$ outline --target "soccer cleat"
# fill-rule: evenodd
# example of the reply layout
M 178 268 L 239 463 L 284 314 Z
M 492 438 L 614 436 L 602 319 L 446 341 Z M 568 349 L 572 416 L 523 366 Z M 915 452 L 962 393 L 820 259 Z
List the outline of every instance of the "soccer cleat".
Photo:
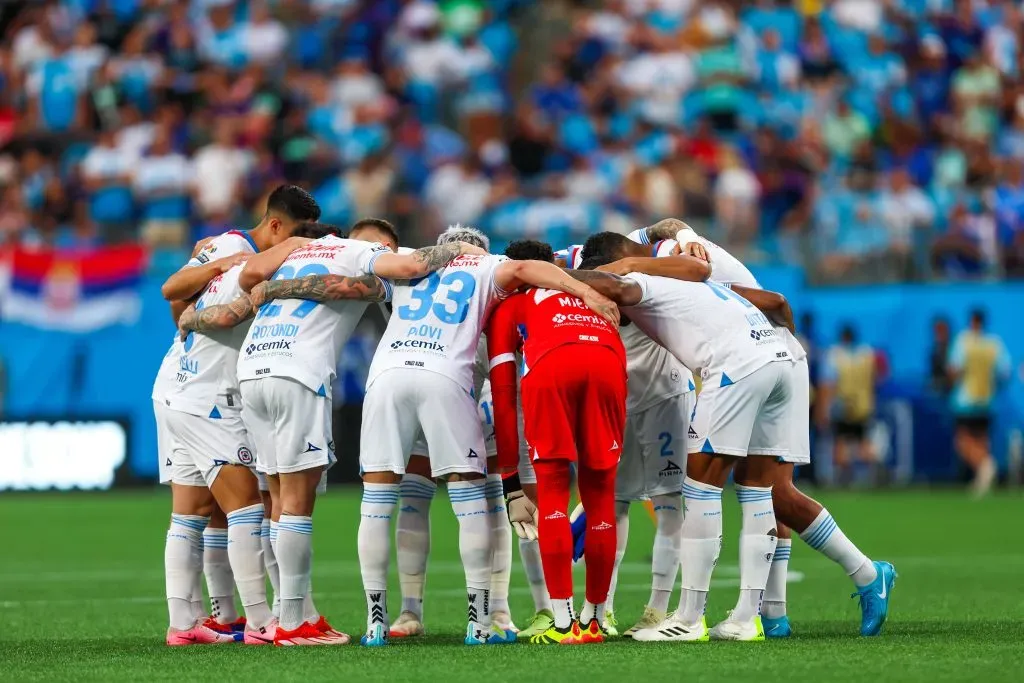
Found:
M 613 611 L 609 610 L 605 612 L 605 617 L 601 625 L 602 630 L 604 635 L 608 637 L 616 637 L 620 634 L 617 629 L 618 623 Z
M 553 623 L 550 627 L 541 633 L 534 635 L 529 638 L 529 643 L 534 644 L 543 645 L 576 644 L 572 632 L 573 628 L 572 626 L 562 629 L 556 628 Z
M 709 642 L 709 633 L 705 617 L 701 617 L 701 621 L 691 624 L 685 624 L 678 618 L 677 614 L 673 613 L 660 623 L 653 627 L 635 631 L 632 637 L 634 641 L 647 642 Z
M 245 617 L 240 617 L 234 622 L 227 624 L 222 624 L 212 617 L 207 617 L 202 624 L 204 626 L 219 633 L 233 635 L 235 642 L 242 642 L 244 637 L 245 623 L 246 625 Z
M 578 620 L 574 622 L 571 631 L 572 643 L 563 642 L 562 644 L 582 644 L 603 643 L 605 639 L 605 635 L 599 622 L 595 619 L 591 619 L 587 625 L 583 626 Z
M 492 623 L 496 623 L 504 630 L 511 631 L 517 634 L 519 630 L 512 621 L 509 613 L 505 611 L 496 611 L 491 613 Z
M 388 632 L 383 624 L 374 624 L 360 639 L 361 645 L 369 647 L 378 647 L 388 645 Z
M 788 638 L 793 634 L 787 614 L 777 618 L 761 617 L 765 637 L 769 639 L 778 638 Z
M 517 638 L 528 639 L 534 636 L 542 634 L 554 626 L 554 617 L 552 611 L 546 609 L 538 612 L 532 617 L 527 627 L 519 631 Z
M 489 644 L 492 633 L 491 626 L 485 626 L 477 622 L 468 622 L 466 630 L 466 635 L 463 644 L 471 646 Z
M 756 616 L 749 620 L 741 622 L 733 619 L 731 615 L 712 628 L 709 633 L 711 640 L 725 640 L 749 642 L 760 642 L 765 640 L 765 634 L 760 616 Z
M 647 606 L 644 611 L 643 615 L 637 623 L 622 634 L 626 638 L 632 638 L 637 631 L 644 629 L 652 628 L 665 620 L 669 616 L 666 612 Z
M 517 641 L 517 633 L 512 630 L 502 628 L 499 624 L 494 621 L 492 615 L 492 623 L 490 627 L 489 635 L 486 642 L 491 645 L 513 643 Z
M 410 611 L 403 611 L 396 620 L 390 627 L 389 636 L 392 638 L 400 638 L 420 636 L 425 635 L 425 628 L 421 621 L 419 616 Z
M 327 622 L 326 618 L 321 615 L 318 621 L 313 626 L 326 636 L 344 640 L 344 644 L 348 644 L 351 640 L 351 638 L 348 634 L 339 631 L 335 629 Z
M 278 631 L 278 621 L 275 617 L 265 626 L 258 628 L 251 628 L 247 626 L 243 633 L 243 642 L 248 645 L 275 645 L 276 635 Z
M 166 639 L 166 644 L 170 646 L 179 646 L 203 644 L 224 644 L 236 642 L 233 634 L 216 631 L 209 628 L 204 625 L 196 623 L 189 629 L 168 628 Z
M 345 645 L 349 640 L 326 634 L 315 625 L 307 621 L 295 629 L 289 631 L 277 626 L 274 638 L 274 644 L 281 647 L 294 646 L 320 646 Z
M 898 575 L 892 563 L 877 560 L 873 564 L 877 573 L 876 579 L 871 583 L 858 589 L 851 597 L 859 596 L 862 615 L 860 634 L 864 636 L 874 636 L 879 634 L 887 618 L 890 597 L 896 579 Z

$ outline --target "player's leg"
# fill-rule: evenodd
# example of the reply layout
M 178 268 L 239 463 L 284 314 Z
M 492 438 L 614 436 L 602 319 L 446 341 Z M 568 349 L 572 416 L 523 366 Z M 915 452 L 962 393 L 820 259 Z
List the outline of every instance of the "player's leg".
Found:
M 228 633 L 235 631 L 240 632 L 244 630 L 245 621 L 239 617 L 235 601 L 235 583 L 228 556 L 228 527 L 226 514 L 214 503 L 210 521 L 203 533 L 203 567 L 211 609 L 210 613 L 211 623 L 206 624 L 216 630 Z
M 637 433 L 640 415 L 627 416 L 625 431 L 622 442 L 622 454 L 616 471 L 615 486 L 616 547 L 613 570 L 605 608 L 605 619 L 602 625 L 607 635 L 612 636 L 618 635 L 614 606 L 620 567 L 627 547 L 630 523 L 629 510 L 632 501 L 643 499 L 645 478 L 642 448 Z
M 413 447 L 406 471 L 400 483 L 400 500 L 395 533 L 399 577 L 402 599 L 402 610 L 398 618 L 390 627 L 390 637 L 416 636 L 425 634 L 422 616 L 427 563 L 430 547 L 430 507 L 437 488 L 430 473 L 430 465 L 425 442 L 419 439 Z
M 534 605 L 534 614 L 518 634 L 519 638 L 526 639 L 544 632 L 553 625 L 553 612 L 545 581 L 539 543 L 537 539 L 528 540 L 520 538 L 518 542 L 521 561 Z M 520 455 L 519 476 L 524 494 L 536 505 L 538 498 L 536 473 L 530 460 L 524 437 L 522 439 L 522 451 Z
M 367 626 L 360 643 L 369 646 L 386 646 L 388 635 L 387 582 L 390 554 L 390 526 L 400 495 L 400 482 L 406 471 L 406 458 L 420 429 L 415 413 L 415 398 L 406 379 L 406 371 L 393 370 L 383 374 L 370 386 L 364 399 L 360 441 L 360 469 L 363 474 L 363 493 L 357 542 L 361 574 L 367 605 Z
M 792 538 L 792 529 L 777 520 L 778 540 L 772 561 L 761 607 L 762 623 L 766 638 L 778 638 L 791 636 L 792 631 L 788 618 L 786 605 L 787 597 L 788 566 L 791 552 Z M 777 480 L 773 487 L 773 501 L 775 491 L 779 484 Z
M 259 485 L 262 501 L 264 505 L 264 519 L 261 525 L 261 544 L 263 549 L 265 569 L 275 596 L 272 601 L 272 611 L 275 616 L 279 616 L 280 596 L 279 569 L 271 537 L 273 505 L 273 498 L 270 492 L 270 484 L 269 477 L 262 473 L 258 473 Z M 275 481 L 275 486 L 279 484 Z

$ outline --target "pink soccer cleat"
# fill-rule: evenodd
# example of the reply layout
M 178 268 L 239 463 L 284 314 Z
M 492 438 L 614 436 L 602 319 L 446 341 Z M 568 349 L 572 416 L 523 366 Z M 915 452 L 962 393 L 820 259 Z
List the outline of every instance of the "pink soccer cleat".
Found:
M 257 628 L 251 628 L 247 625 L 244 631 L 243 642 L 248 645 L 274 645 L 276 633 L 279 631 L 278 625 L 278 621 L 275 617 L 267 625 Z
M 274 642 L 278 646 L 312 646 L 335 645 L 346 645 L 350 640 L 347 635 L 341 634 L 337 636 L 328 634 L 309 622 L 305 622 L 295 629 L 290 631 L 277 627 Z
M 234 636 L 229 633 L 220 633 L 197 623 L 189 629 L 168 628 L 166 642 L 170 646 L 179 646 L 203 644 L 223 644 L 236 642 Z

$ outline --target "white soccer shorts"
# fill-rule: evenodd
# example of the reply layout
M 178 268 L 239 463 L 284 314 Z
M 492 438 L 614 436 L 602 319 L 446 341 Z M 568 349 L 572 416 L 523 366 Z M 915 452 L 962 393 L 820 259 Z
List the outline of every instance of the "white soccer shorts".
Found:
M 793 432 L 789 403 L 793 400 L 793 375 L 796 366 L 791 360 L 771 362 L 730 385 L 703 388 L 697 399 L 691 422 L 693 431 L 688 434 L 688 453 L 700 452 L 743 457 L 753 455 L 786 458 L 790 455 Z
M 788 455 L 779 457 L 784 462 L 799 465 L 809 464 L 811 459 L 810 438 L 810 417 L 809 413 L 810 391 L 809 369 L 807 358 L 794 362 L 791 386 L 792 396 L 786 407 L 785 421 L 791 426 L 792 432 L 789 444 L 790 451 Z
M 407 462 L 417 435 L 423 434 L 428 445 L 432 476 L 436 478 L 455 473 L 471 473 L 486 474 L 487 453 L 475 400 L 454 381 L 438 373 L 414 368 L 396 368 L 384 372 L 370 386 L 364 399 L 361 432 L 360 472 L 392 472 L 405 475 Z
M 173 441 L 171 481 L 176 484 L 194 486 L 212 486 L 223 465 L 239 465 L 252 468 L 256 465 L 256 457 L 240 414 L 236 412 L 224 412 L 220 418 L 204 417 L 169 409 L 166 412 L 166 423 Z
M 687 393 L 667 398 L 657 404 L 635 414 L 627 415 L 624 443 L 616 476 L 616 501 L 646 500 L 657 495 L 681 494 L 686 468 L 687 446 L 687 436 L 695 393 Z
M 335 463 L 334 445 L 332 431 L 332 406 L 330 397 L 320 396 L 299 382 L 284 377 L 266 377 L 258 379 L 247 380 L 240 383 L 243 411 L 246 423 L 250 425 L 258 456 L 257 471 L 270 475 L 286 474 L 321 468 L 327 469 Z M 322 478 L 320 492 L 325 482 Z
M 483 433 L 486 453 L 489 458 L 497 455 L 496 436 L 493 421 L 493 406 L 489 387 L 489 383 L 485 383 L 478 404 L 478 415 Z M 430 457 L 425 436 L 421 431 L 414 441 L 410 454 L 417 456 Z
M 153 404 L 154 415 L 156 424 L 158 469 L 159 483 L 163 485 L 171 485 L 173 477 L 173 464 L 174 442 L 167 423 L 167 413 L 172 411 L 163 403 L 154 399 Z M 197 485 L 205 485 L 204 482 Z

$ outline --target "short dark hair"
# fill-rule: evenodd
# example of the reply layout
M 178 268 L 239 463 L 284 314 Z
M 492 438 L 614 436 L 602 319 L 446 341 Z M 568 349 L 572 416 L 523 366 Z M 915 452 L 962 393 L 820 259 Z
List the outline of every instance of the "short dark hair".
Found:
M 578 269 L 579 270 L 593 270 L 601 266 L 611 263 L 617 259 L 609 255 L 594 255 L 582 261 Z
M 972 324 L 976 324 L 980 327 L 984 327 L 986 320 L 986 314 L 984 309 L 978 308 L 973 308 L 970 313 L 970 320 Z
M 395 227 L 387 220 L 379 218 L 368 217 L 359 220 L 353 224 L 349 230 L 349 234 L 360 229 L 372 229 L 383 233 L 393 240 L 396 245 L 400 244 L 399 236 Z
M 268 197 L 266 214 L 272 213 L 284 216 L 296 221 L 311 222 L 317 221 L 321 214 L 321 210 L 315 199 L 306 190 L 294 185 L 281 185 L 274 189 Z
M 513 260 L 536 260 L 554 263 L 554 253 L 552 247 L 546 243 L 541 241 L 528 239 L 513 241 L 507 246 L 504 252 L 505 256 Z
M 840 330 L 840 338 L 843 342 L 848 340 L 851 343 L 856 343 L 857 339 L 857 335 L 854 326 L 850 323 L 844 323 Z
M 291 236 L 304 237 L 318 239 L 328 235 L 341 236 L 341 229 L 336 226 L 324 223 L 310 222 L 303 222 L 296 227 Z
M 590 236 L 585 242 L 582 252 L 582 260 L 586 261 L 596 257 L 607 259 L 604 263 L 608 263 L 621 257 L 624 248 L 630 244 L 630 240 L 624 235 L 613 232 L 606 231 Z

